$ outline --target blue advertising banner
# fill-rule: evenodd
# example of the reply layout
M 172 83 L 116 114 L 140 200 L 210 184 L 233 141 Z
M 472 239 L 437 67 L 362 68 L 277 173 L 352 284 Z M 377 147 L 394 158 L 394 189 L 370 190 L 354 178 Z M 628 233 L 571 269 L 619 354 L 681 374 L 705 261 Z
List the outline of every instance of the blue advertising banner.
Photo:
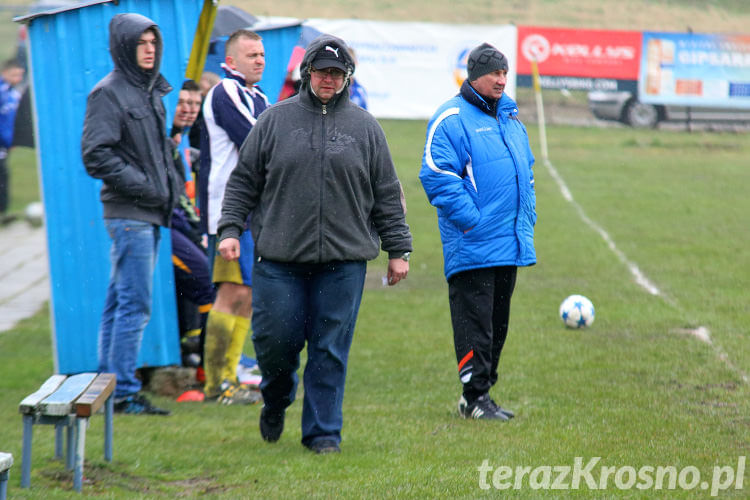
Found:
M 750 36 L 722 35 L 683 33 L 644 32 L 639 79 L 639 98 L 643 103 L 750 109 Z

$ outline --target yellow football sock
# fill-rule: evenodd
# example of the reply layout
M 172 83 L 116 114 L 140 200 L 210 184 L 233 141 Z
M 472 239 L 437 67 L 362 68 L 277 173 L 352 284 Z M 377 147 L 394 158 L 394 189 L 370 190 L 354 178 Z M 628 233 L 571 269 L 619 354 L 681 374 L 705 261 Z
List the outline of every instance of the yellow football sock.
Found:
M 222 372 L 222 380 L 227 379 L 237 383 L 237 367 L 243 351 L 244 344 L 250 325 L 250 319 L 240 316 L 234 316 L 234 328 L 232 332 L 230 342 L 226 352 L 226 357 Z
M 205 377 L 204 394 L 208 397 L 213 397 L 218 395 L 223 373 L 225 362 L 232 338 L 237 316 L 221 312 L 215 310 L 211 310 L 208 315 L 206 327 L 204 350 L 204 363 Z

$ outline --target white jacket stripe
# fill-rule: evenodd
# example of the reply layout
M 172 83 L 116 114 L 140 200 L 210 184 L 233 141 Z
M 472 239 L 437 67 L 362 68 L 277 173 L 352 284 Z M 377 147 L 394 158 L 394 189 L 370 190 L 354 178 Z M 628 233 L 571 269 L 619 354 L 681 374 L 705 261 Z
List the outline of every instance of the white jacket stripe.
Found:
M 445 110 L 434 122 L 428 134 L 426 145 L 426 163 L 430 169 L 437 173 L 451 175 L 461 178 L 459 175 L 452 171 L 440 169 L 434 162 L 432 155 L 432 143 L 435 132 L 440 123 L 448 117 L 459 113 L 459 107 L 453 107 Z
M 253 115 L 254 110 L 247 107 L 255 105 L 249 95 L 248 98 L 248 105 L 244 104 L 239 96 L 239 92 L 242 91 L 238 82 L 228 78 L 221 82 L 227 94 L 235 105 L 238 111 L 240 111 L 250 124 L 255 125 L 256 119 Z

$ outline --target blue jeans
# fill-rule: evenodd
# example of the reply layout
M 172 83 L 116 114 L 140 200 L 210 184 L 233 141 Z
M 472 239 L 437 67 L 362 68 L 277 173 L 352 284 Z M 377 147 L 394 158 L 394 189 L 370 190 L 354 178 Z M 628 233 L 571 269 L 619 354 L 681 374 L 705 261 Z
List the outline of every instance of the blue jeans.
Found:
M 282 411 L 294 401 L 298 382 L 297 370 L 300 364 L 300 354 L 307 341 L 308 358 L 304 374 L 304 394 L 302 418 L 302 444 L 309 446 L 320 438 L 332 439 L 340 443 L 343 420 L 342 409 L 348 357 L 363 290 L 366 268 L 366 262 L 336 262 L 321 264 L 280 263 L 261 259 L 255 263 L 253 270 L 253 295 L 252 338 L 262 377 L 261 390 L 265 405 L 272 410 Z
M 153 277 L 160 235 L 159 227 L 150 223 L 126 219 L 104 219 L 105 226 L 112 240 L 110 255 L 111 263 L 111 274 L 99 331 L 99 371 L 115 373 L 117 378 L 114 398 L 117 400 L 138 392 L 141 388 L 141 383 L 135 376 L 143 332 L 149 320 L 151 312 Z

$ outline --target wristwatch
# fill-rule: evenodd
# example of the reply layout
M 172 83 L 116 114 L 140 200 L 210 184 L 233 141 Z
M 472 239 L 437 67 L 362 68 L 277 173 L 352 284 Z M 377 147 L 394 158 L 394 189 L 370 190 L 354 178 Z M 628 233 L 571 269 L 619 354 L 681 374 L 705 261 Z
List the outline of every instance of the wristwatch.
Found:
M 403 260 L 407 262 L 409 262 L 411 252 L 407 251 L 408 252 L 405 252 L 399 257 Z

